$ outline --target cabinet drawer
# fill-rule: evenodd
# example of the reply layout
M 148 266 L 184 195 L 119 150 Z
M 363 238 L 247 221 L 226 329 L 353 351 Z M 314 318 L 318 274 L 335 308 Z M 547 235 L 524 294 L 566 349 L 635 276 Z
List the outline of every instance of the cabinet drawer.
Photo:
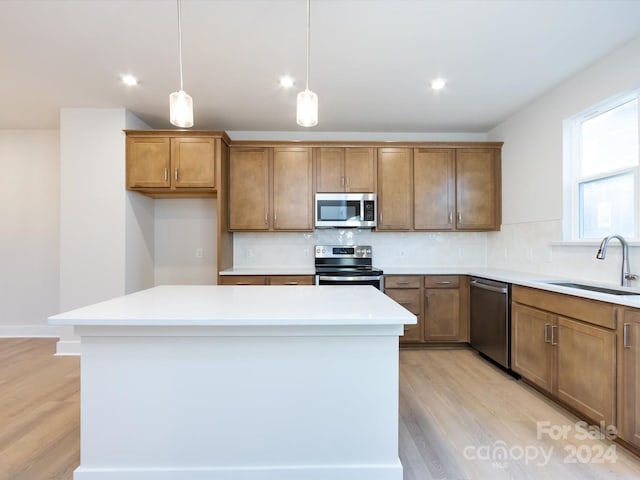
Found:
M 267 285 L 267 277 L 258 275 L 228 275 L 221 277 L 222 285 Z
M 385 285 L 385 289 L 402 288 L 418 289 L 421 285 L 421 276 L 409 276 L 393 275 L 389 275 L 384 277 Z
M 386 290 L 385 292 L 387 296 L 388 296 L 411 312 L 416 315 L 420 315 L 420 291 L 417 289 L 395 289 L 390 290 Z
M 279 275 L 275 276 L 270 276 L 270 285 L 315 285 L 314 276 L 310 275 Z
M 432 276 L 424 276 L 424 284 L 425 288 L 459 288 L 459 277 L 450 275 L 434 275 Z
M 616 307 L 611 304 L 594 300 L 541 290 L 533 288 L 514 285 L 512 289 L 512 301 L 530 306 L 564 316 L 577 319 L 585 322 L 611 329 L 616 329 Z

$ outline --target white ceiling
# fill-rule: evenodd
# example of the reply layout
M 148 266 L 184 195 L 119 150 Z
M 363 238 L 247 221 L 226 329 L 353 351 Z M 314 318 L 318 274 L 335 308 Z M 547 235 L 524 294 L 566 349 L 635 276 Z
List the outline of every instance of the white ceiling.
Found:
M 310 88 L 320 96 L 319 125 L 311 130 L 341 132 L 486 132 L 541 94 L 640 34 L 640 0 L 312 0 Z M 0 128 L 57 128 L 60 107 L 126 107 L 155 128 L 168 128 L 168 95 L 178 89 L 177 9 L 175 0 L 0 0 Z M 182 0 L 184 88 L 194 99 L 195 128 L 256 131 L 284 131 L 305 130 L 295 124 L 295 95 L 304 88 L 306 0 Z M 449 79 L 446 89 L 437 93 L 428 89 L 428 81 L 439 75 Z M 119 76 L 129 72 L 141 80 L 137 87 L 122 86 Z M 297 82 L 289 91 L 278 86 L 278 78 L 289 73 Z

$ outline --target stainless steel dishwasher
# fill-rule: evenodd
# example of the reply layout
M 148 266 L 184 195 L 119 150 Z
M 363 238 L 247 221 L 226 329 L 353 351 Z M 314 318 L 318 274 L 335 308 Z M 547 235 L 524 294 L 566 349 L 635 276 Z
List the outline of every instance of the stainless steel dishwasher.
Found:
M 470 342 L 472 347 L 482 355 L 492 360 L 506 369 L 510 369 L 510 284 L 472 276 L 470 284 Z

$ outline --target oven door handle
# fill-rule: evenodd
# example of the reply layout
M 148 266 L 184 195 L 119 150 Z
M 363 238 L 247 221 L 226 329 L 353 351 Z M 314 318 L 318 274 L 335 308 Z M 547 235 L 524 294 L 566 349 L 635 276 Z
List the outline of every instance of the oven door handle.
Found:
M 383 276 L 325 276 L 319 275 L 319 281 L 372 281 L 381 280 Z

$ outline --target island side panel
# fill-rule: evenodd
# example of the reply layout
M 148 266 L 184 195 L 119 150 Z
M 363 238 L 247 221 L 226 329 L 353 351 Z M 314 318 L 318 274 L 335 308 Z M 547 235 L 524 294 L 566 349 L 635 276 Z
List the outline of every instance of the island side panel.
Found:
M 82 336 L 81 464 L 74 476 L 75 480 L 174 480 L 333 479 L 402 480 L 402 467 L 398 458 L 398 335 L 366 335 L 366 327 L 361 328 L 362 335 L 335 336 L 329 335 L 297 336 L 188 337 L 120 336 Z

